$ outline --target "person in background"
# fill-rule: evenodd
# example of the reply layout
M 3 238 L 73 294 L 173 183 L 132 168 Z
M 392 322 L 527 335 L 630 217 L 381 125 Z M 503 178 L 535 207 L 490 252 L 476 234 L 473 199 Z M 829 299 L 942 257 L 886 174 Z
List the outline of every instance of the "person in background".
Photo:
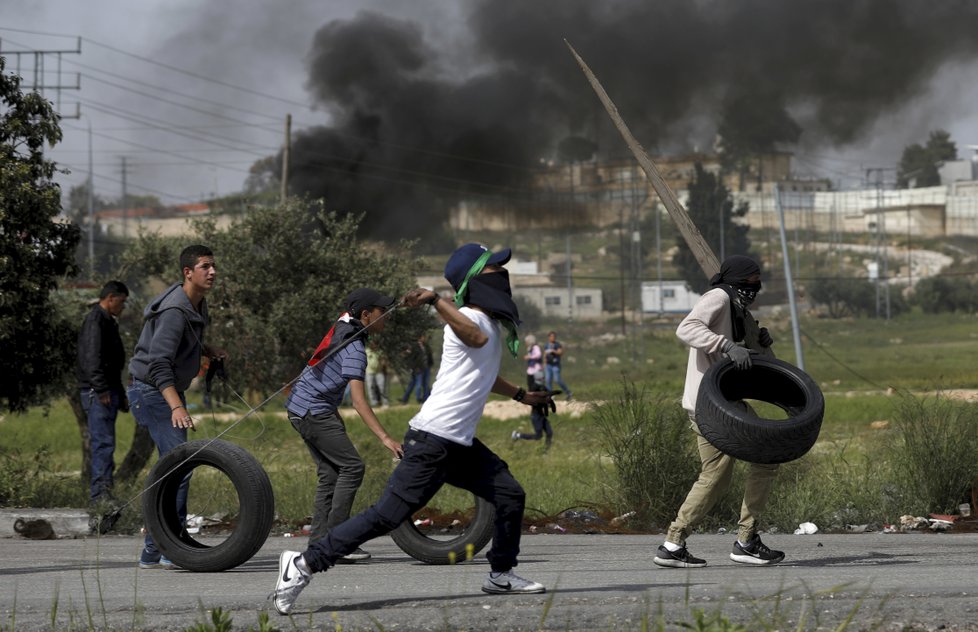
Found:
M 367 361 L 365 385 L 369 402 L 372 407 L 382 406 L 387 408 L 389 401 L 386 386 L 387 363 L 382 351 L 375 342 L 370 342 L 366 349 Z
M 545 451 L 549 450 L 551 446 L 553 437 L 553 431 L 552 426 L 549 420 L 549 409 L 545 406 L 533 406 L 531 409 L 531 423 L 534 429 L 534 434 L 521 433 L 514 430 L 511 436 L 513 441 L 524 440 L 540 440 L 545 434 Z M 544 382 L 544 376 L 542 371 L 538 371 L 534 376 L 530 376 L 529 384 L 528 388 L 532 391 L 538 391 L 545 390 Z
M 718 273 L 711 278 L 712 289 L 703 294 L 677 328 L 677 336 L 690 347 L 682 405 L 687 412 L 696 437 L 701 464 L 701 471 L 680 508 L 653 560 L 658 566 L 679 568 L 704 567 L 708 562 L 692 555 L 686 547 L 686 539 L 730 486 L 735 459 L 719 451 L 701 435 L 695 422 L 696 402 L 703 376 L 710 366 L 729 358 L 740 371 L 751 368 L 751 353 L 770 355 L 773 341 L 767 329 L 759 327 L 748 309 L 761 289 L 760 267 L 752 258 L 738 255 L 725 259 Z M 750 464 L 746 482 L 739 523 L 738 536 L 730 556 L 733 561 L 745 564 L 764 565 L 776 564 L 784 559 L 784 553 L 769 548 L 761 542 L 758 532 L 758 517 L 765 507 L 778 465 Z
M 556 382 L 566 394 L 567 401 L 572 401 L 572 394 L 568 386 L 562 381 L 561 374 L 561 362 L 564 351 L 564 347 L 557 339 L 556 332 L 550 331 L 548 335 L 548 341 L 544 348 L 545 370 L 545 378 L 547 390 L 553 390 L 553 384 Z
M 126 285 L 119 281 L 108 281 L 100 291 L 98 301 L 84 319 L 78 337 L 78 354 L 77 375 L 82 407 L 87 417 L 91 459 L 90 484 L 90 501 L 93 505 L 112 500 L 114 466 L 115 428 L 118 411 L 129 411 L 128 399 L 122 384 L 122 373 L 127 360 L 117 320 L 125 309 L 129 291 Z
M 433 354 L 425 334 L 421 333 L 415 344 L 410 345 L 406 351 L 411 371 L 411 376 L 401 402 L 405 404 L 409 401 L 412 392 L 414 392 L 418 403 L 423 403 L 430 393 L 430 377 L 433 364 Z
M 524 339 L 526 346 L 527 352 L 523 357 L 527 364 L 526 372 L 527 376 L 527 388 L 530 390 L 537 390 L 535 377 L 538 373 L 543 375 L 543 353 L 541 348 L 537 343 L 536 337 L 529 333 Z M 543 388 L 543 383 L 540 387 Z

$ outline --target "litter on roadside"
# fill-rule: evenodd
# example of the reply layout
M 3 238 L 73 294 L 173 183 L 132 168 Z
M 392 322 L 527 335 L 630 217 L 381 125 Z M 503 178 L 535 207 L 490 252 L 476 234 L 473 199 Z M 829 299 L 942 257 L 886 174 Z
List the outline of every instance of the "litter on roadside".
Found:
M 818 532 L 818 527 L 814 523 L 810 522 L 804 522 L 799 524 L 799 526 L 794 532 L 795 535 L 812 535 Z

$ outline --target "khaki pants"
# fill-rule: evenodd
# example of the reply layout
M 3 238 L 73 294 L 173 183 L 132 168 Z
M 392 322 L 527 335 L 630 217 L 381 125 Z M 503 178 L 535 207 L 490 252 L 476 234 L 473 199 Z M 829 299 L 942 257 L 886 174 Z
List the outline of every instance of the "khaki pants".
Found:
M 698 479 L 693 485 L 668 530 L 666 540 L 682 546 L 693 529 L 708 513 L 730 485 L 735 459 L 718 451 L 699 433 L 694 416 L 690 414 L 691 425 L 696 435 L 702 466 Z M 749 468 L 739 523 L 738 539 L 745 543 L 756 533 L 757 517 L 765 507 L 779 465 L 749 464 Z

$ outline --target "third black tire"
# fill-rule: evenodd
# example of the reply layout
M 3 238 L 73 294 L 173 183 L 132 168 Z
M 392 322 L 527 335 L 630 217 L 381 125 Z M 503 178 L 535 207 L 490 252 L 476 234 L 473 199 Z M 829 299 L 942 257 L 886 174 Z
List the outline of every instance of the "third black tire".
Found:
M 772 358 L 753 357 L 751 369 L 737 370 L 731 360 L 720 362 L 710 367 L 702 379 L 696 406 L 696 422 L 701 434 L 717 449 L 740 460 L 764 464 L 777 464 L 797 459 L 808 452 L 818 438 L 824 413 L 824 398 L 818 386 L 805 372 L 786 362 Z M 754 400 L 776 405 L 787 413 L 788 419 L 767 419 L 760 417 L 748 406 L 744 406 L 741 400 Z
M 437 539 L 429 537 L 415 526 L 410 518 L 403 523 L 390 534 L 395 543 L 407 554 L 424 563 L 435 565 L 444 565 L 466 561 L 481 551 L 493 537 L 495 509 L 493 505 L 480 497 L 473 495 L 475 502 L 474 513 L 469 523 L 454 537 L 443 539 Z

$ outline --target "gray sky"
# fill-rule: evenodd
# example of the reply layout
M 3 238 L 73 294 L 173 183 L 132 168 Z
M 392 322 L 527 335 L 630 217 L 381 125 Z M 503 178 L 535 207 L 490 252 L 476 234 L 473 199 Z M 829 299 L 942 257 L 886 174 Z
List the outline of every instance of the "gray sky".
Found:
M 0 45 L 4 51 L 75 48 L 75 37 L 82 37 L 81 54 L 62 56 L 62 82 L 71 83 L 80 71 L 82 88 L 61 93 L 62 110 L 71 114 L 79 102 L 82 119 L 64 121 L 65 141 L 49 154 L 71 172 L 60 180 L 65 191 L 88 178 L 88 128 L 91 124 L 96 192 L 111 199 L 120 197 L 122 187 L 121 158 L 126 157 L 129 193 L 157 195 L 167 202 L 179 203 L 240 190 L 251 163 L 280 149 L 285 113 L 293 114 L 293 131 L 332 122 L 329 113 L 312 107 L 307 64 L 316 30 L 335 20 L 350 20 L 364 9 L 418 24 L 443 73 L 473 74 L 489 63 L 469 46 L 468 10 L 480 3 L 445 0 L 298 0 L 276 3 L 253 0 L 142 0 L 135 2 L 100 0 L 0 0 Z M 978 144 L 978 63 L 971 57 L 958 55 L 881 112 L 853 141 L 834 145 L 817 136 L 804 136 L 796 154 L 795 168 L 804 175 L 827 177 L 850 186 L 870 167 L 893 166 L 904 145 L 925 141 L 929 130 L 944 127 L 958 144 L 960 157 L 971 157 L 967 144 Z M 709 129 L 689 116 L 669 147 L 703 147 L 709 143 Z M 629 77 L 629 58 L 617 59 L 615 71 Z M 56 58 L 45 59 L 49 82 L 55 79 Z M 34 57 L 22 56 L 22 70 L 29 80 Z M 536 38 L 536 34 L 513 28 L 511 37 Z M 793 103 L 791 112 L 804 118 L 805 104 Z M 509 9 L 526 5 L 500 0 L 498 7 Z M 8 70 L 16 70 L 17 58 L 8 54 Z M 580 99 L 594 98 L 580 83 Z M 559 32 L 546 46 L 559 46 Z M 566 35 L 584 39 L 586 30 Z M 182 74 L 159 63 L 187 71 Z
M 80 71 L 82 89 L 61 92 L 61 110 L 71 116 L 79 103 L 82 118 L 64 120 L 64 140 L 49 155 L 72 172 L 59 178 L 64 191 L 88 178 L 88 128 L 91 124 L 95 190 L 104 197 L 121 198 L 123 155 L 127 162 L 127 187 L 131 194 L 154 194 L 171 203 L 191 202 L 214 193 L 225 194 L 240 190 L 252 162 L 276 152 L 281 146 L 286 113 L 293 114 L 293 130 L 329 123 L 328 113 L 314 109 L 305 85 L 307 78 L 306 60 L 315 31 L 330 20 L 350 18 L 364 8 L 400 16 L 411 3 L 373 0 L 341 0 L 271 3 L 258 0 L 211 1 L 187 0 L 142 0 L 135 2 L 104 0 L 34 0 L 27 2 L 0 0 L 0 41 L 3 51 L 46 50 L 74 50 L 81 36 L 81 54 L 62 54 L 62 83 L 71 85 Z M 434 9 L 440 22 L 451 22 L 450 2 L 428 2 L 429 9 L 413 14 L 423 17 Z M 33 55 L 21 56 L 21 71 L 27 82 L 33 81 Z M 222 82 L 216 84 L 139 59 L 151 60 Z M 57 58 L 49 55 L 44 60 L 48 81 L 54 81 Z M 17 69 L 17 57 L 8 54 L 7 71 Z M 55 91 L 46 91 L 48 98 L 55 100 Z M 69 35 L 55 38 L 41 33 Z

